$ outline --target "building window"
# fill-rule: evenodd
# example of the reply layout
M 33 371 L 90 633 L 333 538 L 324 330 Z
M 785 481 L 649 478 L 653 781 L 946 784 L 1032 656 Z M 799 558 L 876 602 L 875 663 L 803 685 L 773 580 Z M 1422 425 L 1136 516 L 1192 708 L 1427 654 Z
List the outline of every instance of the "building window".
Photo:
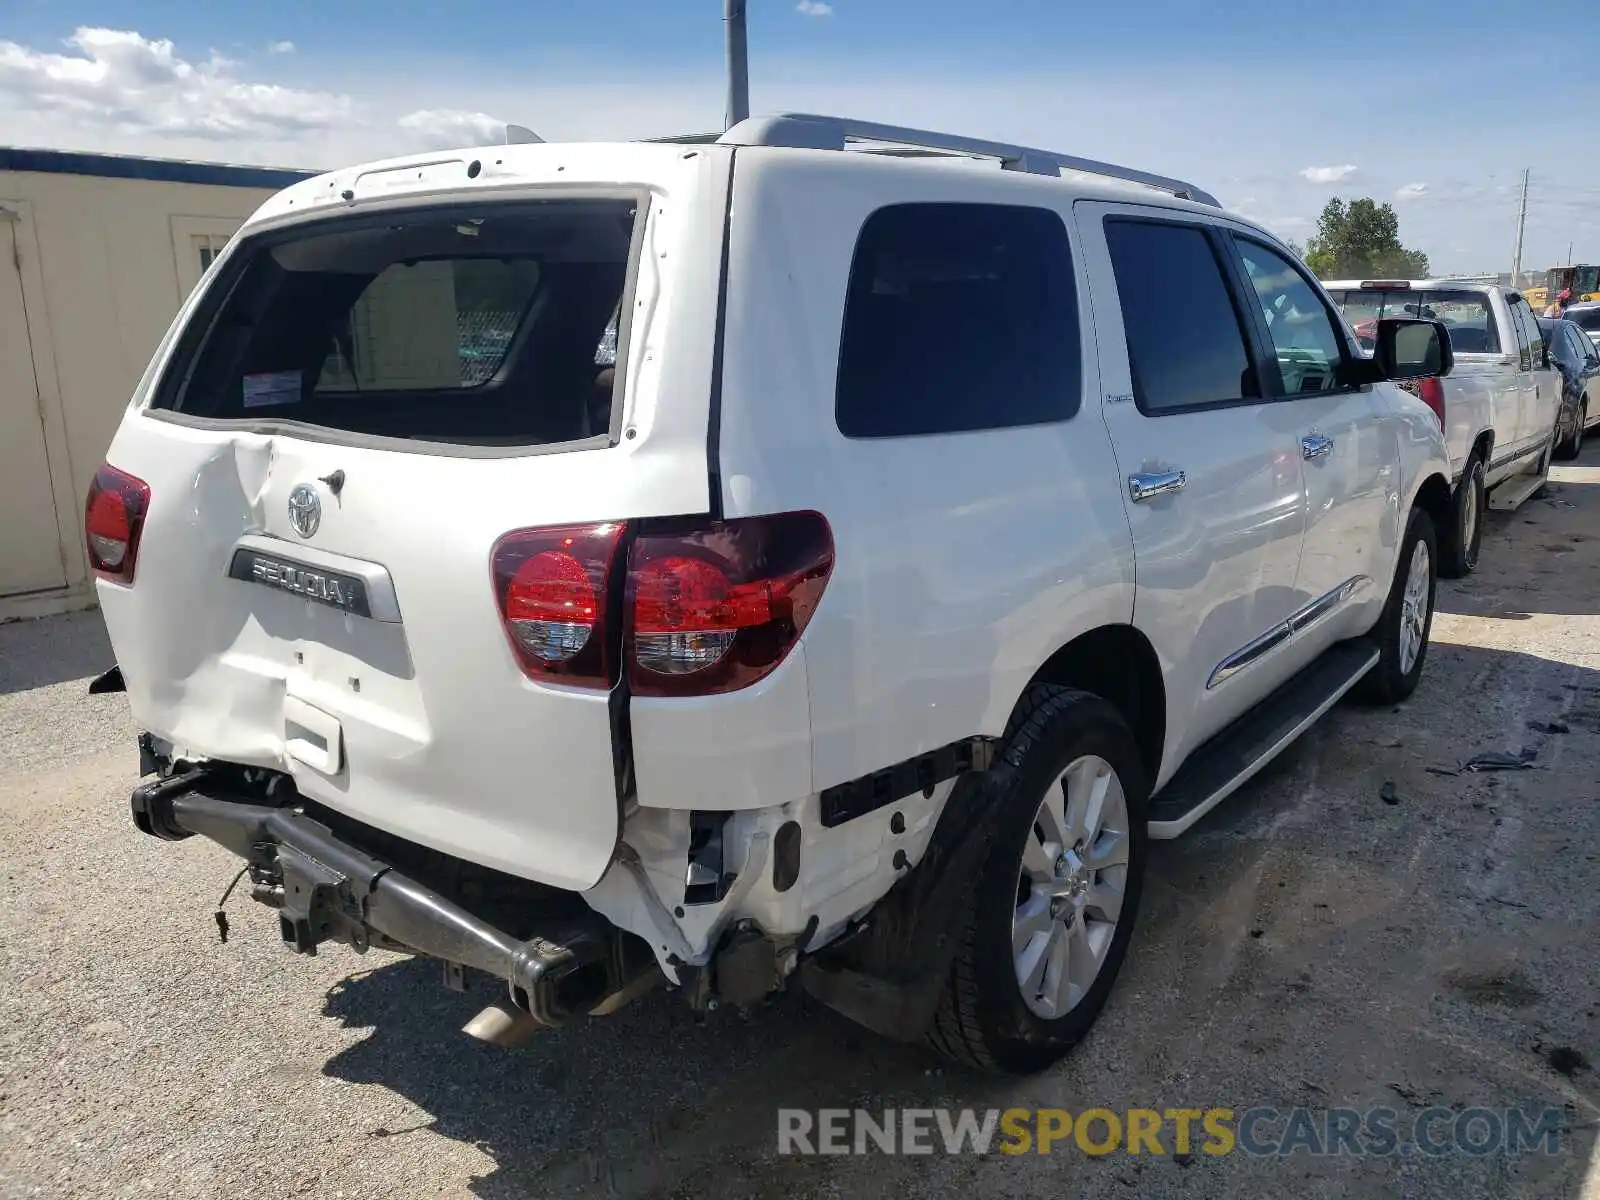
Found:
M 214 259 L 219 255 L 230 239 L 226 235 L 206 234 L 197 234 L 192 236 L 192 242 L 196 252 L 202 273 L 209 268 Z

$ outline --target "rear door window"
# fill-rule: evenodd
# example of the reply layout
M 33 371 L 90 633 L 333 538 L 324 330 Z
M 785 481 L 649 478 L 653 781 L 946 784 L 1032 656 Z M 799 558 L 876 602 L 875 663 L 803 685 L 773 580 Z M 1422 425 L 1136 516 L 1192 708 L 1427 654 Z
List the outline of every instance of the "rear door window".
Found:
M 1061 216 L 1047 209 L 981 204 L 938 203 L 894 205 L 877 210 L 865 221 L 855 248 L 844 311 L 835 405 L 837 428 L 848 438 L 874 438 L 976 431 L 1062 421 L 1076 413 L 1080 401 L 1081 349 L 1076 291 L 1069 239 Z
M 1547 329 L 1541 322 L 1540 327 L 1547 343 L 1550 347 L 1552 359 L 1564 367 L 1574 369 L 1581 367 L 1584 356 L 1578 351 L 1573 339 L 1575 333 L 1566 323 L 1551 321 Z
M 1105 228 L 1125 331 L 1136 403 L 1144 414 L 1157 415 L 1261 398 L 1261 390 L 1247 347 L 1241 319 L 1209 233 L 1201 226 L 1107 217 Z
M 615 318 L 632 307 L 624 301 L 634 252 L 637 200 L 595 198 L 333 218 L 256 236 L 231 257 L 184 333 L 154 406 L 208 419 L 284 422 L 355 434 L 450 443 L 535 446 L 582 440 L 610 432 L 614 372 L 596 348 L 626 342 Z

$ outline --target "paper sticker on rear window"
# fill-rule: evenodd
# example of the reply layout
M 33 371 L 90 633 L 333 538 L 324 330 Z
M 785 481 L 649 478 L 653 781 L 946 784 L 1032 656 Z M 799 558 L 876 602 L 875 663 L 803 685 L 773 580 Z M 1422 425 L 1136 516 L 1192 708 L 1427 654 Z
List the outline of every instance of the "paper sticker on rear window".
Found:
M 243 387 L 242 404 L 245 409 L 296 403 L 302 399 L 302 374 L 298 370 L 247 375 L 242 380 Z

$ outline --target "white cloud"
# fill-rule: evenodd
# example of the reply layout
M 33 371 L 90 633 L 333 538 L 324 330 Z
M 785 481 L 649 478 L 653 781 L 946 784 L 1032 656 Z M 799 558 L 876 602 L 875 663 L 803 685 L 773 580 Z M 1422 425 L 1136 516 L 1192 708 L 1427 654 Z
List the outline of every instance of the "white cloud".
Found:
M 270 42 L 267 47 L 267 52 L 272 55 L 287 55 L 296 53 L 296 47 L 294 42 L 287 40 Z
M 503 143 L 507 123 L 486 113 L 447 109 L 416 110 L 400 118 L 397 123 L 419 149 L 440 149 Z
M 1428 184 L 1421 182 L 1412 182 L 1404 185 L 1396 191 L 1395 196 L 1396 200 L 1405 200 L 1422 198 L 1428 191 Z
M 171 40 L 146 38 L 136 32 L 80 26 L 66 42 L 77 54 L 40 52 L 10 41 L 0 41 L 0 92 L 20 99 L 27 108 L 58 113 L 78 123 L 110 125 L 126 133 L 171 135 L 219 140 L 238 136 L 285 136 L 332 127 L 348 119 L 353 104 L 347 96 L 246 82 L 233 75 L 235 64 L 213 52 L 207 61 L 196 63 L 180 58 Z
M 809 17 L 826 17 L 831 15 L 833 11 L 832 5 L 821 0 L 798 0 L 796 7 L 797 11 Z
M 1299 171 L 1302 177 L 1314 183 L 1325 184 L 1343 182 L 1358 172 L 1358 168 L 1354 163 L 1334 166 L 1311 166 Z

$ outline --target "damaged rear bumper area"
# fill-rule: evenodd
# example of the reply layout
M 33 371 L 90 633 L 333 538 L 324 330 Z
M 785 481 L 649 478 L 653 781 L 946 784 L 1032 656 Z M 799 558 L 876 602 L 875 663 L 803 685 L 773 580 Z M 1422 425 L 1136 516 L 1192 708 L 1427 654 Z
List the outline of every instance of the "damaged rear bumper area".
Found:
M 338 941 L 364 953 L 371 946 L 434 957 L 445 963 L 445 982 L 460 988 L 463 968 L 471 968 L 507 982 L 510 1009 L 526 1023 L 556 1028 L 576 1016 L 608 1011 L 659 977 L 649 946 L 594 914 L 575 912 L 571 906 L 553 902 L 542 916 L 537 902 L 517 906 L 533 927 L 510 932 L 400 870 L 308 814 L 301 803 L 273 804 L 270 795 L 241 787 L 235 773 L 203 767 L 137 787 L 130 798 L 134 822 L 143 833 L 172 842 L 200 833 L 245 860 L 253 899 L 278 910 L 282 940 L 298 953 L 315 954 L 322 941 Z

